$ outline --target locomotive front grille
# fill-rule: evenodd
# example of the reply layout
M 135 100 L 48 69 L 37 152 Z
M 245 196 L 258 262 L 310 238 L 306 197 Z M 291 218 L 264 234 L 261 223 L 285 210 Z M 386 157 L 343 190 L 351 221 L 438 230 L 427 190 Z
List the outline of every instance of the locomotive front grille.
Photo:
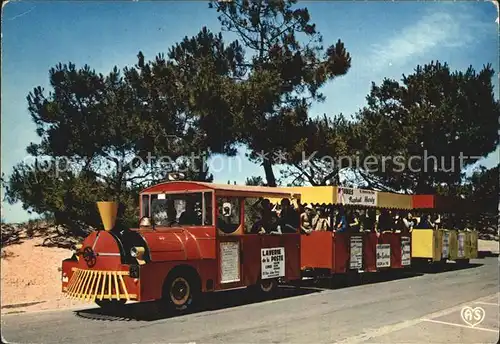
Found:
M 129 276 L 129 271 L 110 271 L 88 270 L 73 268 L 73 274 L 65 289 L 65 296 L 72 298 L 87 301 L 104 300 L 102 299 L 113 300 L 121 300 L 123 299 L 129 301 L 137 298 L 137 294 L 129 294 L 123 276 Z

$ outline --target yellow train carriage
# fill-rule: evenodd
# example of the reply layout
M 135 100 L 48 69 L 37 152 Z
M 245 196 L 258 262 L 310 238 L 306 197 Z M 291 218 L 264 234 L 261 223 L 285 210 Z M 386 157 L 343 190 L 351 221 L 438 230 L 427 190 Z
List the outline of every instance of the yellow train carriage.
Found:
M 454 228 L 436 229 L 432 227 L 427 229 L 414 229 L 412 233 L 412 258 L 434 262 L 446 262 L 446 260 L 452 260 L 458 263 L 468 262 L 470 259 L 477 258 L 477 231 L 465 231 Z M 450 214 L 466 212 L 470 206 L 467 202 L 461 199 L 436 195 L 413 195 L 412 200 L 414 209 L 428 214 L 433 213 L 437 213 L 441 214 L 446 213 Z
M 456 230 L 452 228 L 417 228 L 412 231 L 412 258 L 415 260 L 427 261 L 432 263 L 441 262 L 445 262 L 449 259 L 457 259 L 459 255 L 458 242 L 458 234 Z M 414 210 L 422 212 L 429 216 L 432 213 L 449 213 L 453 212 L 457 201 L 455 198 L 432 195 L 413 195 L 412 200 Z

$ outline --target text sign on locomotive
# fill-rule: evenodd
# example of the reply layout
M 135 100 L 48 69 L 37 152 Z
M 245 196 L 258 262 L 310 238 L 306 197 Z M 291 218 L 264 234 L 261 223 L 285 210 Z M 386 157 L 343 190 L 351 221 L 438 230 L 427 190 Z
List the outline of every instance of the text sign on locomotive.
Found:
M 391 264 L 390 259 L 390 244 L 378 244 L 376 247 L 376 265 L 378 268 L 381 267 L 390 267 Z
M 240 281 L 240 251 L 239 242 L 220 242 L 220 259 L 221 279 L 221 283 L 227 283 L 236 282 Z
M 285 277 L 285 251 L 284 247 L 278 247 L 276 248 L 267 248 L 261 249 L 261 279 L 267 279 L 281 277 Z

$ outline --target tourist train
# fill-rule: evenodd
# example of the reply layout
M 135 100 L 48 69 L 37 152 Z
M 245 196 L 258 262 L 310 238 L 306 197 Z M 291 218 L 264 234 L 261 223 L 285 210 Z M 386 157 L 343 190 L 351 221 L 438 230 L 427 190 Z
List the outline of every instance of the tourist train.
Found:
M 97 202 L 104 228 L 92 232 L 75 248 L 72 256 L 62 262 L 62 292 L 69 297 L 90 301 L 106 308 L 123 304 L 129 301 L 157 301 L 167 310 L 183 311 L 195 306 L 202 294 L 246 287 L 254 292 L 266 295 L 272 294 L 280 283 L 300 282 L 304 277 L 329 278 L 341 275 L 410 269 L 417 264 L 441 264 L 451 260 L 462 265 L 477 256 L 477 232 L 464 227 L 463 216 L 474 208 L 464 200 L 433 195 L 408 195 L 334 186 L 282 187 L 241 186 L 188 181 L 170 181 L 148 187 L 140 193 L 138 228 L 127 228 L 120 220 L 119 204 L 112 201 Z

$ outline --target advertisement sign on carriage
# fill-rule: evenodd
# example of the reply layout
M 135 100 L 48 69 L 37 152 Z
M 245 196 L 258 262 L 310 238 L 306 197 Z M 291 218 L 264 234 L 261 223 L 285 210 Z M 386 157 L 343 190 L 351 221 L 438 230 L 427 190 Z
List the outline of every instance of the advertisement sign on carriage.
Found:
M 362 269 L 363 246 L 363 240 L 361 236 L 352 236 L 350 239 L 350 269 Z
M 402 263 L 400 263 L 404 266 L 409 266 L 411 263 L 411 251 L 410 238 L 408 237 L 402 237 L 401 240 L 401 248 L 402 254 L 401 259 Z
M 285 251 L 284 247 L 278 247 L 276 248 L 267 248 L 261 249 L 261 278 L 264 279 L 276 278 L 285 276 Z
M 464 258 L 465 256 L 465 233 L 461 232 L 462 233 L 458 233 L 458 258 Z
M 390 267 L 391 263 L 390 248 L 390 244 L 377 244 L 376 249 L 376 264 L 377 268 Z
M 448 258 L 449 256 L 449 236 L 450 236 L 448 231 L 444 231 L 443 233 L 443 237 L 442 254 L 442 258 Z
M 337 192 L 337 199 L 339 203 L 347 205 L 377 206 L 377 197 L 378 193 L 376 191 L 368 190 L 353 188 L 342 187 L 338 187 Z

